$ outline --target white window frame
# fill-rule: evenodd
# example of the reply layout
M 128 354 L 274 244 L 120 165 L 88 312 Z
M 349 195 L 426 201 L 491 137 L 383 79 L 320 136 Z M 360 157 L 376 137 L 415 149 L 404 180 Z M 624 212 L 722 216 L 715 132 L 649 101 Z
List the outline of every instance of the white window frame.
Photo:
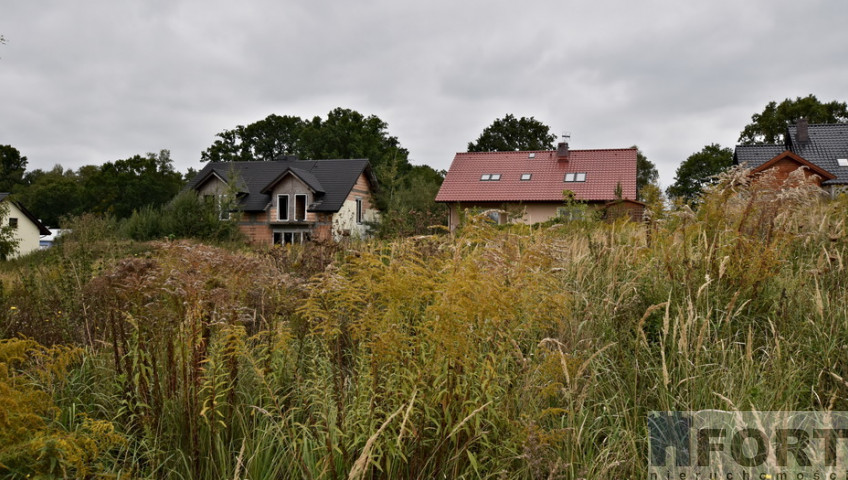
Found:
M 277 194 L 277 221 L 289 221 L 290 217 L 289 214 L 289 210 L 290 204 L 289 200 L 290 194 Z M 285 212 L 281 208 L 280 201 L 282 197 L 286 197 L 286 205 Z M 285 213 L 285 216 L 282 215 L 282 213 Z

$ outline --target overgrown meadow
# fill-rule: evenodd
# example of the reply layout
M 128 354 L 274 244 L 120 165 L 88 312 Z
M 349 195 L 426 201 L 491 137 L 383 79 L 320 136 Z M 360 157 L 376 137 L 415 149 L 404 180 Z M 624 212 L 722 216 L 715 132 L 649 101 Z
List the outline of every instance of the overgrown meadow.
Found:
M 340 479 L 414 478 L 579 479 L 645 478 L 647 470 L 647 412 L 654 410 L 848 410 L 848 199 L 827 200 L 803 185 L 776 192 L 749 185 L 740 171 L 725 176 L 705 197 L 696 212 L 685 207 L 645 224 L 580 221 L 534 226 L 496 227 L 474 217 L 455 235 L 440 234 L 380 242 L 251 250 L 186 241 L 124 242 L 98 235 L 95 219 L 55 249 L 1 267 L 0 339 L 0 472 L 7 477 L 127 478 Z

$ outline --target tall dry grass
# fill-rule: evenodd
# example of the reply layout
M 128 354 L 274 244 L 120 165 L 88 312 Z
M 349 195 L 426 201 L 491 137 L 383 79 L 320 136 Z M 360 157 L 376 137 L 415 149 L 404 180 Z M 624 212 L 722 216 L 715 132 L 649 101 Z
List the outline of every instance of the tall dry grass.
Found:
M 706 194 L 698 211 L 682 210 L 651 224 L 577 222 L 543 227 L 495 227 L 473 216 L 455 236 L 426 236 L 387 242 L 353 244 L 339 253 L 293 249 L 253 253 L 233 252 L 192 243 L 159 243 L 142 256 L 99 263 L 77 291 L 84 300 L 74 317 L 89 330 L 85 360 L 69 374 L 63 388 L 50 391 L 60 409 L 111 422 L 129 440 L 108 468 L 141 477 L 257 478 L 641 478 L 646 475 L 647 411 L 716 409 L 799 410 L 848 409 L 848 293 L 845 270 L 848 199 L 830 201 L 798 181 L 776 192 L 735 170 Z M 3 299 L 6 316 L 21 297 L 7 287 Z

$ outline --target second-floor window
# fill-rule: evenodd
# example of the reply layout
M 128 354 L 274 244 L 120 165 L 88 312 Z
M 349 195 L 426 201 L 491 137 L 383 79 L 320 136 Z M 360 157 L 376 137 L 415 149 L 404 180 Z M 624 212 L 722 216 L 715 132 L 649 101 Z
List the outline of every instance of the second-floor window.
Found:
M 18 227 L 18 218 L 10 217 L 9 220 L 9 227 L 12 229 L 17 229 Z
M 277 195 L 277 220 L 282 221 L 289 221 L 289 195 L 285 194 Z
M 306 220 L 307 195 L 303 194 L 296 194 L 295 198 L 294 221 L 302 221 Z

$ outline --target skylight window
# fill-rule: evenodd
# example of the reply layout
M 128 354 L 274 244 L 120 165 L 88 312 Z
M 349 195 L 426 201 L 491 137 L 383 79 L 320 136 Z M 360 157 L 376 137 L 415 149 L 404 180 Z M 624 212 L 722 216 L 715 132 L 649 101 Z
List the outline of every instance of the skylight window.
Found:
M 573 182 L 574 180 L 575 174 L 573 173 L 567 173 L 564 178 L 564 182 Z
M 537 154 L 533 153 L 529 153 L 528 158 L 535 158 L 535 155 Z
M 848 158 L 838 158 L 837 161 L 839 167 L 848 167 Z
M 569 173 L 565 174 L 564 182 L 586 182 L 586 172 L 578 172 L 576 173 Z
M 491 181 L 499 181 L 501 177 L 501 174 L 492 174 L 491 177 Z
M 525 173 L 520 176 L 521 181 L 527 181 L 531 180 L 532 174 L 528 173 Z
M 491 174 L 483 174 L 480 179 L 482 181 L 489 181 L 491 178 Z

